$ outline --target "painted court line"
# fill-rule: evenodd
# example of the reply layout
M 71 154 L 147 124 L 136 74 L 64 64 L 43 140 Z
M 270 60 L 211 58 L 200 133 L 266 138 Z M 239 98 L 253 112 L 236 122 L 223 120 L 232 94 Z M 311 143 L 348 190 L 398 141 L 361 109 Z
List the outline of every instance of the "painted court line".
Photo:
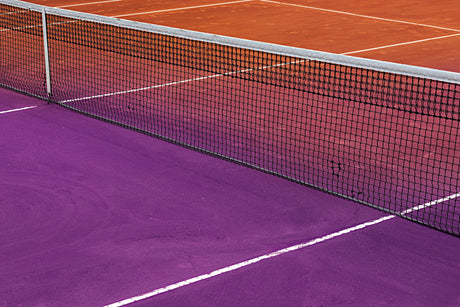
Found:
M 156 85 L 140 88 L 122 91 L 116 92 L 97 95 L 91 96 L 60 101 L 60 103 L 65 103 L 81 101 L 97 98 L 100 98 L 113 96 L 131 93 L 158 88 L 190 82 L 202 80 L 216 77 L 221 76 L 224 74 L 220 74 L 218 75 L 214 75 L 185 80 L 178 81 L 162 84 Z
M 0 13 L 0 16 L 9 15 L 11 15 L 21 13 L 28 12 L 27 10 L 24 10 L 20 11 L 13 11 L 4 13 Z
M 156 85 L 140 88 L 122 91 L 110 93 L 102 94 L 91 96 L 60 101 L 60 103 L 66 103 L 87 100 L 97 98 L 107 97 L 124 94 L 153 89 L 174 85 L 186 83 L 203 80 L 226 76 L 253 71 L 282 66 L 293 64 L 301 62 L 305 62 L 303 60 L 287 63 L 282 63 L 270 66 L 259 67 L 254 69 L 247 69 L 219 74 L 217 74 L 178 81 L 162 84 Z
M 264 69 L 288 65 L 304 62 L 309 60 L 301 60 L 287 63 L 283 63 L 275 65 L 256 68 L 257 69 L 248 69 L 244 70 L 206 76 L 183 80 L 140 88 L 133 89 L 122 91 L 108 93 L 84 97 L 71 99 L 62 101 L 59 103 L 65 103 L 81 101 L 97 98 L 107 97 L 125 94 L 147 90 L 159 88 L 174 85 L 209 79 L 231 75 L 235 74 Z M 342 53 L 339 54 L 345 55 L 354 54 L 369 51 L 371 51 L 388 48 L 405 45 L 414 44 L 427 41 L 440 39 L 452 37 L 456 36 L 460 36 L 460 33 L 443 36 L 430 38 L 407 42 L 388 45 L 365 49 L 358 50 Z
M 375 220 L 366 222 L 352 227 L 317 238 L 307 242 L 292 246 L 254 258 L 229 266 L 192 278 L 176 283 L 130 298 L 104 306 L 105 307 L 118 307 L 127 305 L 139 301 L 167 292 L 204 280 L 248 266 L 259 262 L 265 260 L 295 251 L 341 236 L 348 234 L 352 232 L 366 228 L 394 218 L 397 216 L 395 215 L 388 215 Z M 432 201 L 406 210 L 401 212 L 402 215 L 426 208 L 430 206 L 444 202 L 455 198 L 460 197 L 460 193 L 456 193 L 443 198 Z
M 439 199 L 411 208 L 401 212 L 401 215 L 406 215 L 409 213 L 423 209 L 431 206 L 437 204 L 450 200 L 460 197 L 460 193 L 456 193 L 448 196 L 444 198 Z
M 394 215 L 388 215 L 373 221 L 364 223 L 312 240 L 305 243 L 299 244 L 251 259 L 220 269 L 192 278 L 154 290 L 150 292 L 137 296 L 107 305 L 104 307 L 116 307 L 123 306 L 142 300 L 173 290 L 210 278 L 245 267 L 252 264 L 294 251 L 340 236 L 369 226 L 377 224 L 395 217 Z
M 278 4 L 281 5 L 300 7 L 310 9 L 323 11 L 341 14 L 372 19 L 392 22 L 408 24 L 413 25 L 426 27 L 438 29 L 451 31 L 460 32 L 460 29 L 455 29 L 437 26 L 419 23 L 400 20 L 372 16 L 341 11 L 321 8 L 304 5 L 288 3 L 281 2 L 269 0 L 259 0 L 263 2 Z
M 4 111 L 0 111 L 0 114 L 4 114 L 14 112 L 21 111 L 34 108 L 38 107 L 36 106 L 28 106 L 30 107 L 25 107 L 17 109 L 8 110 Z
M 205 5 L 201 5 L 186 7 L 168 9 L 152 11 L 143 12 L 126 14 L 111 16 L 109 17 L 121 17 L 132 16 L 136 15 L 149 14 L 165 12 L 178 11 L 192 9 L 208 7 L 222 6 L 224 5 L 241 3 L 255 1 L 253 0 L 240 0 L 236 1 L 226 2 L 221 3 L 209 4 Z
M 10 28 L 2 29 L 1 28 L 0 32 L 4 32 L 18 30 L 33 28 L 40 27 L 43 25 L 39 24 L 41 25 L 36 25 L 26 26 Z
M 400 43 L 371 48 L 354 51 L 349 52 L 341 53 L 342 55 L 346 55 L 364 52 L 368 51 L 372 51 L 382 49 L 407 45 L 419 43 L 424 42 L 441 39 L 448 38 L 456 36 L 460 36 L 460 33 L 455 33 L 457 34 L 452 34 L 443 36 L 435 37 L 413 41 Z
M 110 3 L 115 2 L 119 2 L 123 0 L 106 0 L 104 1 L 100 1 L 84 3 L 74 4 L 67 5 L 57 6 L 57 8 L 63 8 L 79 6 L 84 6 L 97 4 Z

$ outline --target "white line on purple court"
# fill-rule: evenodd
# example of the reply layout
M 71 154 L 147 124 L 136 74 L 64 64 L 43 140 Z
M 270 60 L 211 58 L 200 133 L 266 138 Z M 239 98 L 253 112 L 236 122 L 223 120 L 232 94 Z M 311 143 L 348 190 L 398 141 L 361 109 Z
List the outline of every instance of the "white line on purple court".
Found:
M 388 215 L 377 219 L 359 224 L 315 239 L 266 254 L 235 264 L 198 276 L 182 281 L 133 297 L 104 306 L 107 307 L 119 307 L 150 298 L 163 293 L 167 292 L 204 280 L 248 266 L 259 262 L 265 260 L 298 250 L 326 241 L 338 237 L 369 227 L 394 218 L 397 216 L 395 215 Z M 460 192 L 410 208 L 398 213 L 404 215 L 416 211 L 441 203 L 460 197 Z
M 27 106 L 29 107 L 25 107 L 16 109 L 7 110 L 3 111 L 0 111 L 0 114 L 3 114 L 8 113 L 21 111 L 35 108 L 38 106 Z

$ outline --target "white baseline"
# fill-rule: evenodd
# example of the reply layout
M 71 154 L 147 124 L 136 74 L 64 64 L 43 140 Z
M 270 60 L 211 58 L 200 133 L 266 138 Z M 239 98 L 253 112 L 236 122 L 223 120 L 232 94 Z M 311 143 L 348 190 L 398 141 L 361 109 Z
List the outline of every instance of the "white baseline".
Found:
M 182 7 L 169 9 L 157 10 L 153 11 L 141 12 L 125 14 L 110 16 L 111 17 L 116 17 L 114 18 L 139 15 L 148 14 L 152 14 L 166 12 L 177 11 L 193 9 L 209 7 L 221 6 L 225 5 L 241 3 L 255 1 L 253 0 L 239 0 L 237 1 L 227 2 L 211 4 L 200 5 L 187 7 Z
M 348 15 L 352 16 L 365 18 L 385 21 L 399 23 L 414 25 L 419 26 L 432 28 L 451 31 L 460 32 L 460 29 L 449 28 L 426 24 L 419 23 L 400 20 L 385 18 L 373 16 L 366 15 L 341 11 L 316 7 L 304 5 L 288 3 L 281 2 L 269 0 L 259 0 L 264 2 L 277 4 L 279 5 L 292 6 L 315 10 Z
M 104 1 L 100 1 L 84 3 L 73 4 L 67 5 L 57 6 L 57 8 L 63 8 L 79 6 L 84 6 L 98 4 L 110 3 L 115 2 L 119 2 L 123 0 L 106 0 Z

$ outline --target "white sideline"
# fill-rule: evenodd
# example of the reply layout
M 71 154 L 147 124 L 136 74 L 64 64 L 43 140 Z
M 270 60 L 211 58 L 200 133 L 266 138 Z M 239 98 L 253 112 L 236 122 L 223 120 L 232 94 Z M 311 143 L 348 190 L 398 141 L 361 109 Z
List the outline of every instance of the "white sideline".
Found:
M 311 240 L 307 242 L 292 246 L 254 258 L 232 265 L 192 278 L 176 283 L 133 297 L 126 299 L 104 306 L 105 307 L 118 307 L 127 305 L 139 301 L 170 291 L 210 278 L 245 267 L 252 264 L 278 256 L 310 246 L 350 233 L 357 230 L 363 229 L 370 226 L 378 224 L 396 217 L 395 215 L 388 215 L 375 220 L 370 221 L 336 232 Z M 456 193 L 443 198 L 432 201 L 406 210 L 400 213 L 403 215 L 426 208 L 430 206 L 444 202 L 455 198 L 460 197 L 460 193 Z
M 30 107 L 26 107 L 15 109 L 3 111 L 0 111 L 0 114 L 4 114 L 14 112 L 30 109 L 38 107 L 36 106 L 28 106 Z

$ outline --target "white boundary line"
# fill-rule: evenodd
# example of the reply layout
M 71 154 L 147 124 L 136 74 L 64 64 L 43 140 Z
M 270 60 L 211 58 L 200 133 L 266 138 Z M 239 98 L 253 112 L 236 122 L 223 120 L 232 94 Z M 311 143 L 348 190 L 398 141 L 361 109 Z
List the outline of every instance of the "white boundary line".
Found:
M 435 37 L 413 41 L 406 42 L 393 44 L 389 45 L 371 48 L 354 51 L 342 53 L 341 54 L 345 55 L 359 53 L 364 52 L 371 51 L 388 48 L 401 46 L 406 45 L 414 44 L 423 42 L 441 39 L 448 38 L 456 36 L 460 36 L 460 33 L 455 33 L 457 34 L 452 34 L 443 36 Z
M 98 4 L 108 3 L 115 2 L 119 2 L 123 0 L 107 0 L 105 1 L 100 1 L 84 3 L 74 4 L 58 6 L 55 7 L 60 8 L 65 8 L 69 7 L 82 6 Z
M 355 226 L 314 239 L 307 242 L 288 247 L 283 249 L 254 258 L 232 265 L 195 277 L 157 289 L 150 292 L 104 306 L 105 307 L 118 307 L 127 305 L 139 301 L 167 292 L 207 279 L 245 267 L 252 264 L 298 250 L 350 233 L 395 218 L 397 215 L 388 215 L 375 220 L 366 222 L 365 222 Z M 460 197 L 460 193 L 456 193 L 440 199 L 436 200 L 402 211 L 401 214 L 404 215 L 437 204 L 459 197 Z
M 208 7 L 221 6 L 230 4 L 234 4 L 248 2 L 255 1 L 253 0 L 238 0 L 240 1 L 235 1 L 219 3 L 211 4 L 201 5 L 186 7 L 167 9 L 159 10 L 135 13 L 125 14 L 110 16 L 115 18 L 122 17 L 130 16 L 147 14 L 151 14 L 165 12 L 177 11 L 184 10 L 200 8 Z
M 5 13 L 1 13 L 0 16 L 9 15 L 11 15 L 21 13 L 27 12 L 27 10 L 22 10 L 24 11 L 13 11 Z
M 141 91 L 158 88 L 174 85 L 178 84 L 185 83 L 202 80 L 210 78 L 214 78 L 216 77 L 226 75 L 224 74 L 217 74 L 219 75 L 215 75 L 200 77 L 192 79 L 184 80 L 156 85 L 140 88 L 122 91 L 110 93 L 102 94 L 91 96 L 60 101 L 59 103 L 66 103 L 80 101 L 97 98 L 108 97 L 113 96 L 130 93 Z
M 460 192 L 459 192 L 440 199 L 435 200 L 418 206 L 405 210 L 401 212 L 402 215 L 406 215 L 409 213 L 423 209 L 431 206 L 437 204 L 450 200 L 460 197 Z
M 66 103 L 87 100 L 97 98 L 107 97 L 130 93 L 164 87 L 174 85 L 209 79 L 251 71 L 293 64 L 300 62 L 306 61 L 308 60 L 298 60 L 300 61 L 279 64 L 271 66 L 267 66 L 254 69 L 248 69 L 244 70 L 211 75 L 184 80 L 162 84 L 139 88 L 109 93 L 102 94 L 91 96 L 84 97 L 65 100 L 59 103 Z M 394 44 L 371 48 L 341 53 L 342 55 L 353 54 L 376 50 L 388 48 L 405 45 L 413 44 L 427 41 L 440 39 L 447 38 L 455 36 L 460 36 L 460 33 L 451 34 L 451 35 L 436 37 L 425 39 L 401 43 Z
M 361 229 L 377 224 L 395 217 L 394 215 L 389 215 L 378 219 L 360 224 L 352 227 L 317 238 L 307 242 L 292 246 L 270 253 L 254 258 L 220 269 L 192 278 L 154 290 L 144 294 L 130 298 L 104 306 L 105 307 L 118 307 L 123 306 L 142 300 L 173 290 L 210 278 L 232 271 L 239 269 L 252 264 L 294 251 L 323 242 L 324 241 Z
M 405 21 L 393 19 L 378 17 L 360 14 L 353 13 L 342 11 L 327 9 L 309 6 L 297 4 L 278 2 L 279 1 L 265 0 L 259 0 L 263 2 L 278 4 L 280 5 L 293 6 L 300 7 L 310 9 L 323 11 L 341 14 L 372 19 L 400 23 L 426 27 L 451 31 L 460 32 L 460 29 L 455 29 L 437 26 L 419 23 Z
M 40 24 L 38 25 L 24 26 L 12 28 L 1 29 L 0 32 L 6 32 L 16 30 L 26 29 L 39 27 L 43 26 Z
M 4 114 L 14 112 L 30 109 L 38 107 L 36 106 L 28 106 L 30 107 L 25 107 L 17 109 L 8 110 L 4 111 L 0 111 L 0 114 Z
M 300 60 L 294 62 L 286 63 L 282 63 L 274 65 L 255 68 L 246 69 L 238 71 L 227 72 L 225 73 L 217 74 L 206 76 L 183 80 L 167 83 L 140 88 L 110 93 L 102 94 L 91 96 L 60 101 L 60 103 L 64 103 L 80 101 L 96 98 L 108 97 L 118 95 L 136 92 L 146 90 L 164 87 L 174 85 L 209 79 L 225 76 L 228 76 L 241 73 L 260 70 L 270 68 L 288 65 L 298 63 L 306 60 Z

